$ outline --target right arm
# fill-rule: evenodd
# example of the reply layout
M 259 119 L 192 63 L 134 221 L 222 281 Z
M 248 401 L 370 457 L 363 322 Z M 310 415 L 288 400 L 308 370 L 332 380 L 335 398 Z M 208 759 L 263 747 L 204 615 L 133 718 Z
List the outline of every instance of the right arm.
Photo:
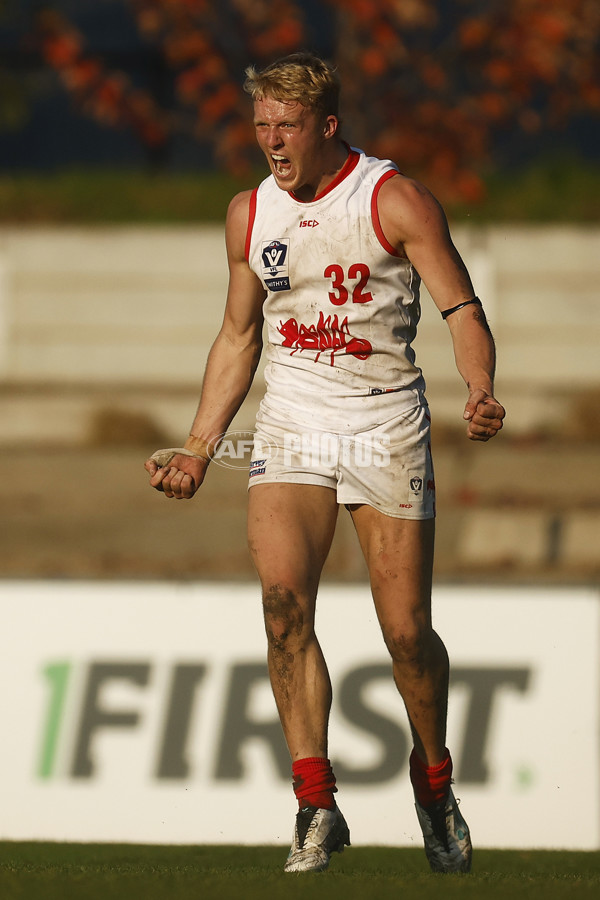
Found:
M 263 317 L 262 308 L 265 296 L 263 285 L 251 269 L 245 257 L 245 243 L 249 211 L 250 192 L 243 192 L 234 198 L 229 207 L 226 224 L 226 241 L 229 271 L 229 285 L 223 323 L 209 354 L 198 409 L 184 447 L 202 458 L 176 455 L 167 467 L 161 468 L 150 459 L 144 464 L 151 476 L 150 484 L 170 497 L 190 499 L 203 481 L 210 459 L 220 436 L 224 434 L 247 394 L 252 382 L 261 354 Z

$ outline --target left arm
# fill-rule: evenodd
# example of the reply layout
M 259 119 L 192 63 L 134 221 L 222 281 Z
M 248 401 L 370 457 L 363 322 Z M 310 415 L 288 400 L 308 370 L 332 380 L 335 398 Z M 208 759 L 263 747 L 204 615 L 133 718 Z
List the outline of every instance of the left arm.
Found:
M 464 412 L 464 418 L 468 421 L 467 434 L 471 440 L 487 441 L 501 429 L 505 411 L 494 397 L 495 345 L 482 307 L 472 304 L 453 313 L 447 319 L 452 338 L 456 363 L 459 371 L 468 387 L 469 395 Z
M 475 293 L 467 270 L 451 239 L 445 215 L 436 199 L 419 183 L 399 175 L 388 180 L 382 187 L 379 197 L 379 213 L 382 227 L 387 238 L 400 253 L 409 259 L 421 276 L 440 312 L 450 309 L 473 298 Z M 449 314 L 447 321 L 451 334 L 457 368 L 470 391 L 463 417 L 468 421 L 467 436 L 472 440 L 487 441 L 501 429 L 505 411 L 494 397 L 495 345 L 481 305 L 471 304 Z

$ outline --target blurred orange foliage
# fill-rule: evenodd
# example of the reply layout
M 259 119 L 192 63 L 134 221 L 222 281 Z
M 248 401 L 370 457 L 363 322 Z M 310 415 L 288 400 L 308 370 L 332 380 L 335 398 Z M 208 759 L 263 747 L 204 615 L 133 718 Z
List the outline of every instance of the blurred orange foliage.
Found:
M 165 113 L 159 109 L 150 96 L 144 95 L 133 87 L 123 72 L 109 73 L 100 60 L 86 56 L 84 39 L 60 12 L 45 8 L 37 17 L 37 34 L 42 58 L 58 72 L 63 83 L 72 94 L 82 110 L 107 125 L 113 127 L 128 127 L 134 130 L 142 142 L 153 148 L 161 147 L 166 143 L 169 130 Z
M 443 201 L 477 202 L 485 197 L 481 173 L 493 163 L 494 143 L 501 135 L 520 131 L 526 135 L 561 128 L 577 115 L 596 112 L 600 98 L 600 5 L 594 0 L 508 0 L 493 5 L 482 0 L 458 0 L 442 5 L 432 0 L 371 0 L 367 14 L 364 0 L 328 0 L 338 13 L 338 35 L 336 59 L 346 90 L 345 120 L 357 134 L 358 144 L 379 155 L 392 157 L 407 171 L 424 179 Z
M 343 81 L 344 125 L 351 142 L 369 152 L 395 159 L 405 170 L 424 179 L 442 199 L 476 203 L 485 195 L 481 173 L 494 157 L 494 141 L 503 133 L 537 134 L 564 126 L 575 116 L 600 111 L 599 41 L 600 37 L 600 4 L 595 0 L 509 0 L 494 4 L 478 0 L 455 0 L 442 5 L 432 0 L 324 0 L 333 29 L 334 57 Z M 212 147 L 217 163 L 232 172 L 246 172 L 256 158 L 247 98 L 241 88 L 244 67 L 251 62 L 261 65 L 309 44 L 310 29 L 300 0 L 234 0 L 222 5 L 206 0 L 122 0 L 130 5 L 141 34 L 158 49 L 172 73 L 175 102 L 173 109 L 162 110 L 149 92 L 133 86 L 123 73 L 108 71 L 102 61 L 86 54 L 85 40 L 67 19 L 55 11 L 42 11 L 37 22 L 42 58 L 55 69 L 84 112 L 111 126 L 132 128 L 147 145 L 165 146 L 171 134 L 184 131 Z

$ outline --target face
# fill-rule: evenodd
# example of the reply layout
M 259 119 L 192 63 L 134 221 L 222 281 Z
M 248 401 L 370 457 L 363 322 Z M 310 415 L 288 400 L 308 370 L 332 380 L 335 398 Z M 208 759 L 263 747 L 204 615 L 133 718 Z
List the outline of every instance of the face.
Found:
M 254 103 L 254 121 L 258 143 L 265 155 L 278 186 L 283 190 L 292 191 L 299 196 L 303 194 L 309 199 L 317 193 L 327 167 L 330 138 L 334 136 L 337 126 L 337 119 L 331 115 L 325 122 L 314 110 L 295 101 L 285 102 L 267 97 Z

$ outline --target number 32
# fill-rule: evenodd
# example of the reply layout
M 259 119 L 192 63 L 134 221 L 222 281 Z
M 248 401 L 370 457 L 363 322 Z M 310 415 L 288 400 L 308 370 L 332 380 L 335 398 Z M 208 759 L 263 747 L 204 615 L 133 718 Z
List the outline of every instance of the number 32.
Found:
M 352 303 L 366 303 L 373 299 L 372 294 L 365 290 L 370 274 L 369 268 L 366 264 L 356 263 L 350 266 L 348 270 L 348 280 L 357 280 L 352 289 Z M 331 264 L 324 270 L 324 277 L 331 279 L 333 290 L 329 292 L 329 298 L 332 304 L 340 306 L 346 303 L 349 297 L 349 291 L 344 282 L 344 270 L 339 264 Z

